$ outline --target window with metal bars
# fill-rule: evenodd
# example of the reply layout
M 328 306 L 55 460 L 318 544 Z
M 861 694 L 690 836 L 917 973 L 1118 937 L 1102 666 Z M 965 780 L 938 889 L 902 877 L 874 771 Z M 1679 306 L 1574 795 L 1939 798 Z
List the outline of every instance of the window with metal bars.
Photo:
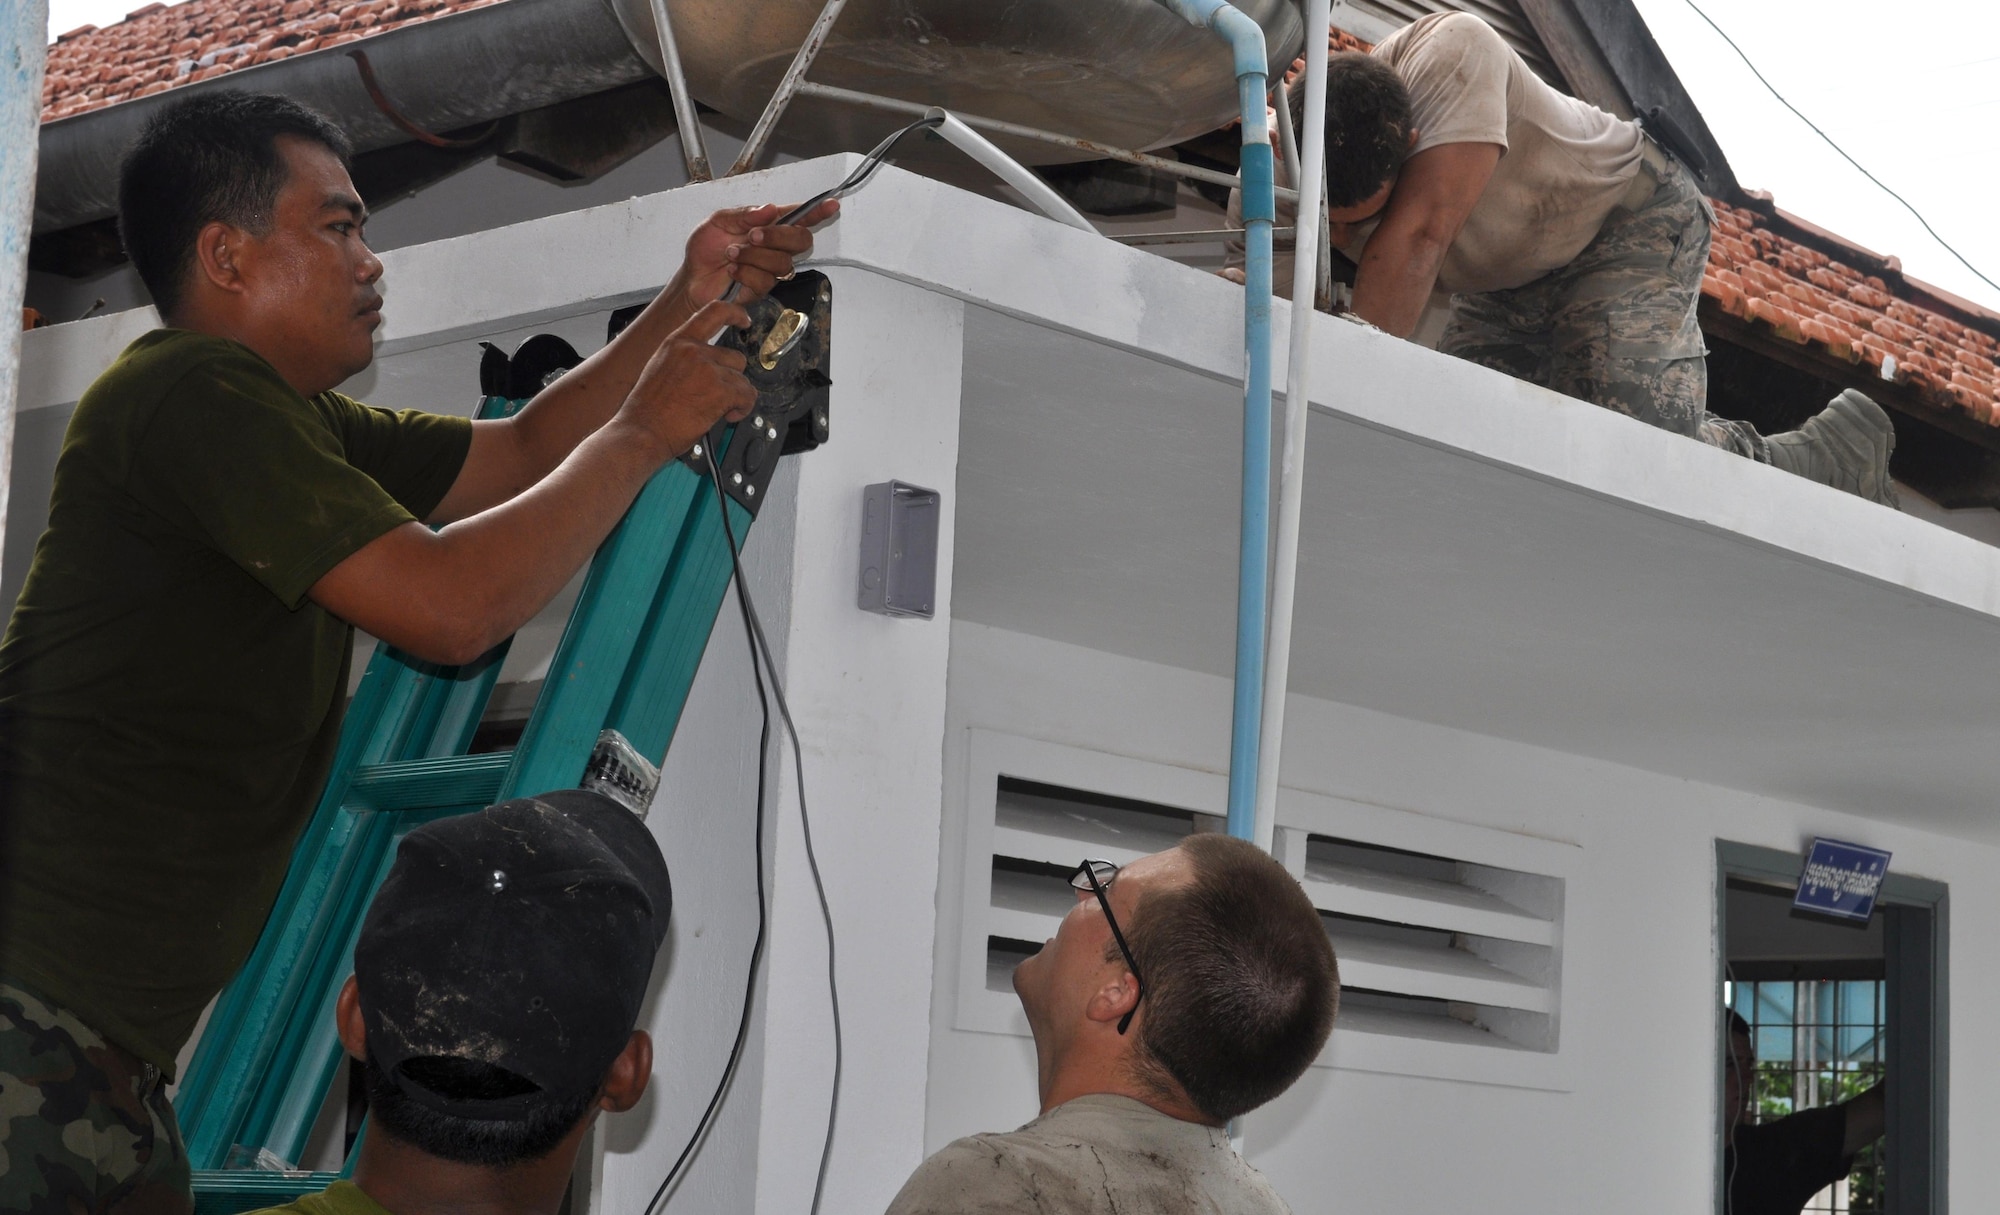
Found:
M 1885 993 L 1882 979 L 1782 980 L 1740 981 L 1725 985 L 1725 1003 L 1751 1025 L 1756 1064 L 1751 1115 L 1756 1123 L 1772 1122 L 1797 1112 L 1847 1102 L 1881 1081 L 1885 1073 Z M 1886 1174 L 1880 1140 L 1857 1153 L 1850 1174 L 1812 1197 L 1801 1215 L 1886 1215 Z

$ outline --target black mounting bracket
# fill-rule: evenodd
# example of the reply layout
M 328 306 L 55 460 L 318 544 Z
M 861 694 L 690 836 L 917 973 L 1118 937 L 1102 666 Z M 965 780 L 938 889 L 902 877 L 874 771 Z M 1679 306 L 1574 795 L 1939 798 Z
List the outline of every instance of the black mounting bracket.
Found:
M 828 439 L 831 284 L 824 274 L 802 270 L 791 280 L 778 283 L 771 293 L 748 307 L 752 322 L 746 330 L 728 329 L 716 344 L 745 352 L 747 376 L 759 395 L 752 415 L 739 423 L 719 425 L 682 460 L 704 477 L 708 472 L 707 451 L 715 452 L 723 490 L 755 517 L 765 498 L 780 456 L 813 450 Z

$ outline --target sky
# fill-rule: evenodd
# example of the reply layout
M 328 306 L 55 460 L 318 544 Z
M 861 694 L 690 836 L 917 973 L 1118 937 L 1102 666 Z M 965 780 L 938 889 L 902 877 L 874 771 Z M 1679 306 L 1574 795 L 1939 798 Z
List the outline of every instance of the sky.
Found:
M 104 27 L 121 21 L 126 13 L 143 6 L 151 0 L 48 0 L 50 12 L 48 27 L 51 40 L 57 35 L 86 24 Z M 170 0 L 171 5 L 183 0 Z
M 1772 85 L 1862 165 L 1910 202 L 1956 250 L 1994 281 L 2000 281 L 2000 232 L 1993 219 L 2000 182 L 2000 5 L 1991 0 L 1908 0 L 1887 8 L 1876 0 L 1694 0 L 1749 56 Z M 1637 7 L 1716 137 L 1742 186 L 1770 191 L 1779 207 L 1879 253 L 1900 257 L 1906 274 L 2000 312 L 2000 291 L 1965 269 L 1889 196 L 1866 180 L 1774 99 L 1686 0 L 1635 0 Z
M 1994 281 L 2000 281 L 2000 226 L 1992 221 L 2000 180 L 2000 4 L 1992 0 L 1903 0 L 1890 11 L 1877 0 L 1693 0 L 1742 47 L 1772 85 L 1867 169 L 1910 202 L 1949 243 Z M 1883 190 L 1871 184 L 1774 98 L 1686 0 L 1634 0 L 1637 7 L 1714 133 L 1744 187 L 1771 191 L 1778 206 L 1865 247 L 1900 258 L 1907 274 L 2000 312 L 2000 291 L 1965 268 Z M 85 24 L 112 25 L 144 0 L 50 0 L 51 35 Z

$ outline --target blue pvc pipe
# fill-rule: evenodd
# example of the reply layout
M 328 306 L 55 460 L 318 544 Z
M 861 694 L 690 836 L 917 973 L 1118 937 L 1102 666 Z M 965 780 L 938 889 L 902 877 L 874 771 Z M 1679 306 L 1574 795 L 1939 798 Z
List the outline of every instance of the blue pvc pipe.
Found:
M 1208 27 L 1232 45 L 1239 88 L 1243 137 L 1240 184 L 1246 243 L 1244 328 L 1246 360 L 1244 398 L 1242 492 L 1236 647 L 1228 796 L 1227 832 L 1239 838 L 1253 839 L 1261 727 L 1268 605 L 1272 444 L 1271 318 L 1272 228 L 1275 216 L 1273 161 L 1266 116 L 1267 52 L 1263 31 L 1253 19 L 1220 0 L 1158 0 L 1193 24 Z
M 1238 838 L 1253 839 L 1267 637 L 1272 436 L 1271 326 L 1273 193 L 1272 151 L 1268 142 L 1246 143 L 1243 148 L 1242 191 L 1246 233 L 1245 342 L 1246 364 L 1237 632 L 1227 830 Z M 1262 74 L 1257 78 L 1258 122 L 1263 123 Z

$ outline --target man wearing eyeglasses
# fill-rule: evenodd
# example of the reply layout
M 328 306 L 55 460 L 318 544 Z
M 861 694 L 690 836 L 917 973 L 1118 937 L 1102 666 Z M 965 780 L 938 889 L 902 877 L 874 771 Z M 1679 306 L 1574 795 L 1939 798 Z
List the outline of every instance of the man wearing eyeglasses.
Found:
M 1014 983 L 1035 1039 L 1041 1116 L 1018 1130 L 960 1138 L 924 1162 L 892 1203 L 888 1215 L 999 1215 L 1004 1212 L 1270 1215 L 1290 1210 L 1268 1182 L 1231 1149 L 1224 1125 L 1286 1091 L 1318 1054 L 1330 1033 L 1338 998 L 1336 959 L 1318 915 L 1297 882 L 1276 861 L 1246 842 L 1218 834 L 1196 834 L 1169 850 L 1119 866 L 1104 860 L 1084 860 L 1069 878 L 1078 895 L 1055 936 L 1014 971 Z

